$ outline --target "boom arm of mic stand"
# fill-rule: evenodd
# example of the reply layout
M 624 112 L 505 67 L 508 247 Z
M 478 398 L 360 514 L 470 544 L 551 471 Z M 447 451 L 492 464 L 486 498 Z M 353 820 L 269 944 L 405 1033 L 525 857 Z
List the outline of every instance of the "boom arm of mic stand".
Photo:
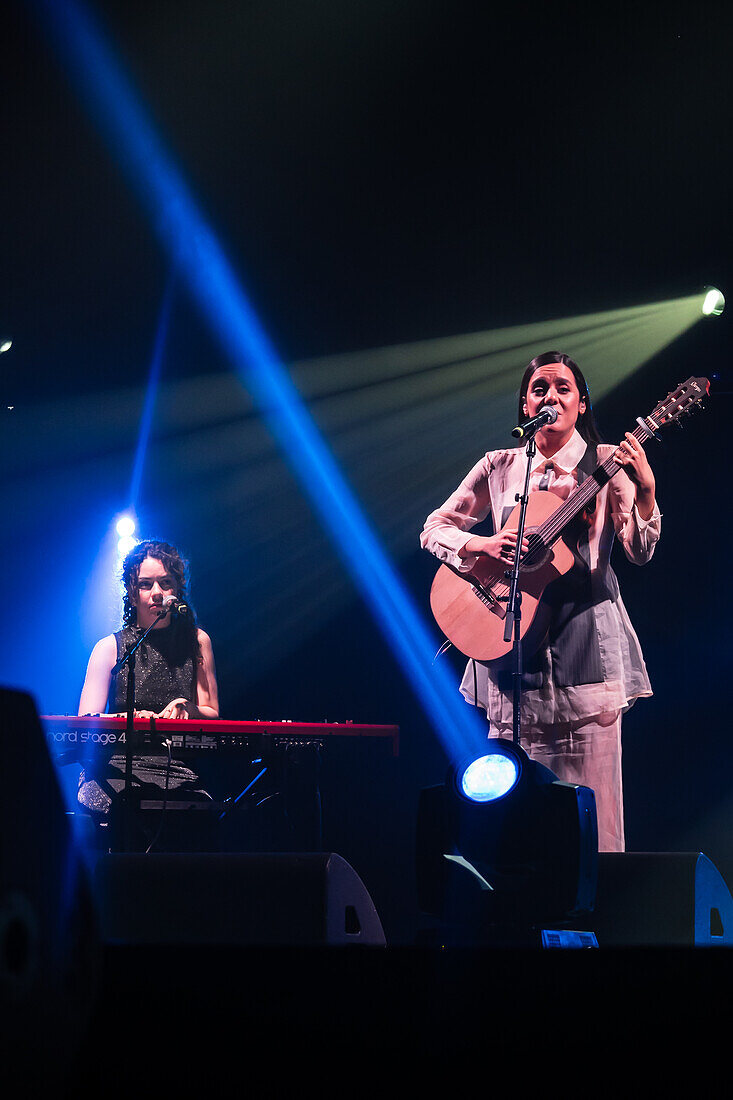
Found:
M 150 632 L 160 620 L 168 614 L 169 608 L 163 608 L 158 614 L 155 619 L 139 638 L 135 644 L 130 646 L 120 659 L 116 662 L 111 671 L 111 675 L 116 675 L 126 663 L 130 662 L 139 647 Z
M 533 432 L 528 440 L 526 449 L 527 459 L 524 487 L 522 496 L 516 498 L 520 503 L 519 522 L 513 563 L 511 573 L 510 587 L 504 631 L 504 641 L 512 639 L 513 665 L 513 743 L 519 746 L 521 730 L 521 686 L 522 664 L 520 627 L 521 619 L 521 592 L 518 586 L 521 549 L 525 526 L 526 512 L 528 502 L 532 460 L 536 453 L 535 437 Z

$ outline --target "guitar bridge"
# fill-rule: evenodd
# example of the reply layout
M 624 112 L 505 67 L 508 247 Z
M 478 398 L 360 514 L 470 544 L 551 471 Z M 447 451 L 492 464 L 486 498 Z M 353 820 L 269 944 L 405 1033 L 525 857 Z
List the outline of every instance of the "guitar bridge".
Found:
M 487 607 L 494 608 L 497 606 L 497 599 L 489 592 L 475 582 L 472 585 L 474 593 Z

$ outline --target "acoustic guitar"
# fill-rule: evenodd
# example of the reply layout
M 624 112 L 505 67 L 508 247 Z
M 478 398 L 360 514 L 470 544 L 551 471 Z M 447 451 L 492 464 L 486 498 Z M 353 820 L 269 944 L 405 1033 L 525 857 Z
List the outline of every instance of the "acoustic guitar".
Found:
M 520 631 L 523 647 L 538 648 L 546 629 L 541 609 L 542 596 L 547 585 L 568 572 L 574 564 L 574 552 L 560 539 L 572 522 L 592 505 L 596 494 L 623 468 L 610 457 L 576 488 L 565 501 L 550 491 L 536 491 L 529 494 L 525 523 L 528 548 L 520 559 L 519 588 L 522 594 Z M 430 602 L 436 622 L 449 641 L 466 656 L 487 662 L 501 659 L 512 650 L 512 640 L 504 641 L 504 625 L 510 588 L 509 573 L 507 567 L 480 557 L 470 572 L 462 573 L 446 563 L 440 566 L 432 584 Z M 650 438 L 658 438 L 659 430 L 691 413 L 709 391 L 709 379 L 691 377 L 660 402 L 649 416 L 637 419 L 637 426 L 632 434 L 643 446 Z M 517 532 L 521 504 L 517 504 L 502 529 Z

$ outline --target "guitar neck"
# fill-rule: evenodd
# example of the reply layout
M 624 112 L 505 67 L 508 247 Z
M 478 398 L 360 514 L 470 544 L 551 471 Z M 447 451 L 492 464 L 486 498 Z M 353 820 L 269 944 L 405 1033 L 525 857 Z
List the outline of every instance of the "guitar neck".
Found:
M 538 528 L 536 534 L 546 548 L 551 546 L 575 518 L 585 510 L 598 493 L 622 468 L 613 458 L 609 457 L 606 461 L 598 466 L 590 477 L 586 478 L 558 509 Z M 639 425 L 631 434 L 643 445 L 649 434 Z

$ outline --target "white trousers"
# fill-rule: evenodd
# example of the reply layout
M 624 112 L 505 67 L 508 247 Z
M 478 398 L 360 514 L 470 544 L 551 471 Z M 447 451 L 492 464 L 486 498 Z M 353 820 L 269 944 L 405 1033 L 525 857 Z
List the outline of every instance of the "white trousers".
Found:
M 610 712 L 577 721 L 521 728 L 521 745 L 531 758 L 549 768 L 561 781 L 589 787 L 595 792 L 598 826 L 599 852 L 623 852 L 625 848 L 622 779 L 621 740 L 621 712 Z M 510 739 L 513 734 L 492 726 L 492 733 Z

